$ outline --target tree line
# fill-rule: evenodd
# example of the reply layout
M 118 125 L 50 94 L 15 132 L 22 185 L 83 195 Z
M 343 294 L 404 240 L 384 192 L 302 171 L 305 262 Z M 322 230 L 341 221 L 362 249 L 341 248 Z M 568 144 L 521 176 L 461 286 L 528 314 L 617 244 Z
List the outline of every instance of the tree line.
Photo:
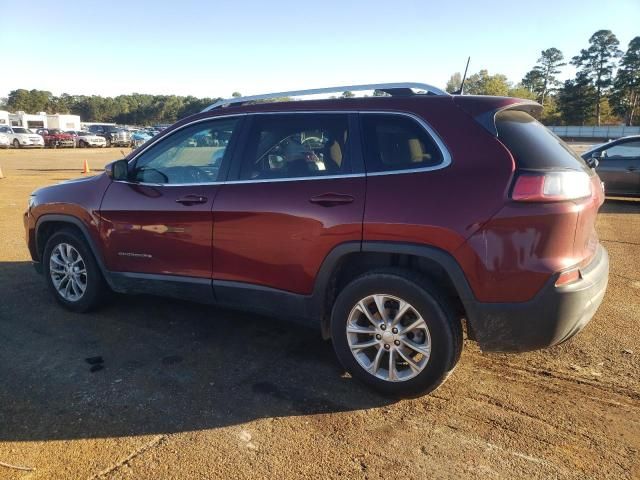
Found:
M 465 94 L 505 95 L 536 100 L 543 106 L 541 121 L 548 125 L 565 125 L 638 124 L 640 115 L 640 36 L 633 38 L 624 53 L 619 47 L 619 41 L 611 30 L 599 30 L 590 37 L 588 46 L 567 62 L 562 52 L 555 47 L 543 50 L 535 65 L 518 83 L 513 84 L 502 74 L 490 75 L 486 69 L 469 76 L 464 85 Z M 577 68 L 575 77 L 562 82 L 557 77 L 568 63 Z M 447 84 L 447 91 L 454 92 L 460 88 L 461 78 L 460 73 L 454 73 Z
M 113 97 L 74 95 L 64 93 L 59 96 L 54 96 L 50 91 L 18 89 L 10 92 L 1 107 L 10 111 L 24 111 L 28 113 L 44 112 L 49 113 L 75 114 L 80 116 L 83 121 L 100 122 L 114 122 L 119 124 L 142 125 L 172 123 L 179 119 L 197 112 L 219 99 L 213 98 L 198 98 L 191 96 L 132 94 Z
M 554 47 L 543 50 L 536 64 L 519 82 L 513 83 L 503 74 L 491 74 L 485 69 L 469 76 L 464 83 L 464 92 L 470 94 L 510 96 L 536 100 L 544 107 L 539 120 L 548 125 L 584 125 L 619 124 L 634 125 L 640 122 L 640 36 L 633 38 L 625 52 L 620 51 L 618 38 L 609 30 L 599 30 L 590 37 L 588 46 L 567 62 L 561 51 Z M 19 89 L 11 91 L 6 99 L 0 99 L 0 108 L 16 111 L 78 114 L 85 121 L 140 125 L 170 123 L 201 110 L 220 98 L 198 98 L 191 96 L 133 94 L 110 97 L 63 94 L 57 97 L 48 91 Z M 569 63 L 577 69 L 575 77 L 562 82 L 558 78 L 562 68 Z M 460 88 L 461 75 L 456 71 L 447 82 L 446 90 L 453 93 Z M 354 96 L 352 92 L 343 92 L 342 97 Z M 240 96 L 237 91 L 232 96 Z

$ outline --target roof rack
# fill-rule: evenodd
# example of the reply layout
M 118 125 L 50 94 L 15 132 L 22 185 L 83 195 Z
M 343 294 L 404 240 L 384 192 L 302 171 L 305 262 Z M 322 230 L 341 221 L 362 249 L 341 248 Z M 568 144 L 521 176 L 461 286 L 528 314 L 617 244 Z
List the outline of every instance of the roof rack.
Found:
M 404 82 L 402 83 L 390 83 L 358 85 L 340 86 L 306 90 L 290 91 L 258 95 L 242 97 L 234 97 L 220 100 L 205 108 L 203 112 L 234 104 L 243 104 L 248 102 L 287 97 L 303 96 L 334 93 L 341 93 L 347 91 L 359 91 L 376 90 L 384 92 L 392 96 L 406 96 L 417 95 L 413 90 L 420 90 L 432 95 L 449 95 L 448 93 L 436 87 L 427 84 L 419 83 Z

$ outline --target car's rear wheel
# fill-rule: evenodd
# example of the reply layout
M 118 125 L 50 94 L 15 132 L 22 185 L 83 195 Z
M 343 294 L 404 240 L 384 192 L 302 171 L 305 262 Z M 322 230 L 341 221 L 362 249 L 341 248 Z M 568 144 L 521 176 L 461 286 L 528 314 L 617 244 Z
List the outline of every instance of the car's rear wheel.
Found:
M 111 147 L 112 145 L 111 139 L 107 137 L 105 140 L 106 140 L 106 147 Z
M 72 229 L 64 229 L 54 233 L 46 243 L 43 255 L 43 264 L 45 276 L 50 290 L 59 303 L 70 310 L 80 312 L 88 311 L 99 304 L 106 290 L 105 284 L 98 266 L 90 249 L 81 235 Z
M 331 330 L 334 348 L 341 363 L 352 376 L 384 394 L 395 396 L 415 396 L 427 393 L 438 387 L 448 376 L 458 361 L 462 346 L 462 336 L 461 323 L 455 316 L 446 298 L 429 281 L 413 272 L 401 270 L 384 270 L 369 273 L 357 278 L 345 287 L 336 300 L 332 313 Z
M 20 143 L 18 139 L 14 139 L 13 143 L 13 147 L 16 148 L 21 148 Z

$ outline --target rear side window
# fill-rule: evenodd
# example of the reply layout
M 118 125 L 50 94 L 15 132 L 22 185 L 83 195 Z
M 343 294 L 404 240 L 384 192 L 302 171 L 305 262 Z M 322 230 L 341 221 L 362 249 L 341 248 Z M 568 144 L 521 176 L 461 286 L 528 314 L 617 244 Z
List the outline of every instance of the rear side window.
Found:
M 591 171 L 584 160 L 570 149 L 568 145 L 527 113 L 521 111 L 507 110 L 496 114 L 496 126 L 499 140 L 509 149 L 515 160 L 518 167 L 524 169 L 569 169 Z
M 421 125 L 411 118 L 402 115 L 382 114 L 361 114 L 365 152 L 366 169 L 368 173 L 404 170 L 436 166 L 443 161 L 442 153 L 434 141 Z
M 242 180 L 287 179 L 347 174 L 352 172 L 349 151 L 348 116 L 344 114 L 274 114 L 272 115 L 256 115 L 253 119 L 240 176 Z
M 640 141 L 633 141 L 615 145 L 607 149 L 603 149 L 602 156 L 603 158 L 612 159 L 620 159 L 622 160 L 632 158 L 640 158 Z

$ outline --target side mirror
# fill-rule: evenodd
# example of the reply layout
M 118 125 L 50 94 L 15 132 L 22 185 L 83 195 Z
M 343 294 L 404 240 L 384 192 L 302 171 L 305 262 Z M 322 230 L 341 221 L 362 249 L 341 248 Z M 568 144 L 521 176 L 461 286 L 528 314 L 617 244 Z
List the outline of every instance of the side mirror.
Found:
M 592 154 L 586 161 L 589 167 L 593 169 L 597 168 L 599 164 L 602 157 L 602 153 L 601 151 L 597 151 L 592 153 Z
M 122 159 L 110 163 L 105 166 L 105 171 L 108 177 L 115 181 L 124 181 L 128 180 L 128 162 L 126 159 Z

